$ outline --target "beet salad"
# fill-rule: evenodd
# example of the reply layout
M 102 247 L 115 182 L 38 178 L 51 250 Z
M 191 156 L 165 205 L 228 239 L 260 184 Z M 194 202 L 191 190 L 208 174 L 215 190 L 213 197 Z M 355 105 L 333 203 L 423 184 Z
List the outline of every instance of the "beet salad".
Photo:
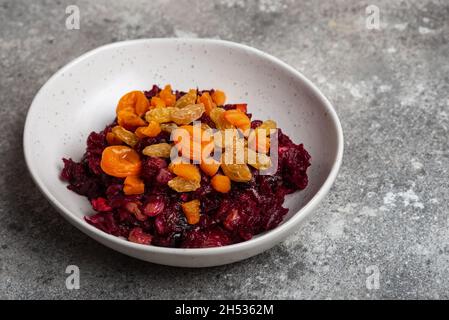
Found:
M 192 89 L 187 92 L 174 91 L 169 84 L 163 88 L 154 85 L 150 91 L 133 91 L 124 95 L 116 105 L 116 119 L 101 132 L 93 132 L 88 136 L 86 152 L 79 162 L 63 158 L 64 166 L 60 176 L 68 183 L 68 189 L 88 198 L 96 214 L 84 216 L 88 223 L 105 232 L 139 244 L 169 247 L 196 248 L 223 246 L 249 240 L 255 235 L 274 228 L 281 222 L 288 210 L 282 206 L 286 195 L 305 188 L 308 184 L 307 169 L 310 165 L 310 156 L 301 144 L 295 144 L 277 125 L 274 120 L 253 120 L 245 103 L 227 104 L 225 93 L 219 90 L 204 90 Z

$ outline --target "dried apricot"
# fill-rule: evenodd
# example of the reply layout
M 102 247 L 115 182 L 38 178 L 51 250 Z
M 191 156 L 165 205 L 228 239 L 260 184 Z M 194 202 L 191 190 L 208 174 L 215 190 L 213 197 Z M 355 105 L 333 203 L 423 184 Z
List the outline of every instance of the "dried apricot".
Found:
M 247 104 L 245 103 L 239 103 L 241 104 L 237 104 L 235 105 L 237 110 L 239 110 L 245 113 L 247 113 Z
M 227 193 L 230 191 L 231 187 L 231 181 L 229 177 L 220 174 L 216 174 L 211 180 L 211 184 L 214 189 L 215 190 L 221 193 Z
M 174 109 L 171 113 L 171 120 L 177 124 L 180 125 L 188 124 L 200 118 L 204 112 L 205 110 L 204 106 L 201 102 L 201 104 L 191 104 L 186 106 L 182 108 L 174 108 Z
M 175 102 L 174 107 L 179 108 L 183 108 L 189 105 L 195 104 L 197 99 L 197 90 L 193 89 L 191 89 L 191 90 L 180 98 Z
M 220 90 L 215 90 L 212 95 L 212 98 L 214 102 L 215 102 L 217 106 L 223 106 L 226 100 L 226 96 L 224 92 Z
M 194 191 L 201 187 L 199 182 L 185 179 L 179 176 L 178 176 L 168 181 L 168 186 L 174 190 L 178 192 L 189 192 Z
M 151 98 L 151 106 L 155 108 L 156 107 L 166 107 L 165 101 L 162 99 L 158 97 L 155 96 Z
M 134 111 L 129 109 L 124 109 L 126 110 L 122 110 L 117 113 L 118 124 L 123 127 L 129 130 L 132 130 L 137 127 L 143 126 L 146 124 L 144 120 L 137 115 Z
M 124 185 L 123 190 L 126 196 L 127 195 L 133 195 L 140 194 L 144 193 L 144 182 L 137 176 L 127 176 L 124 181 Z
M 163 90 L 159 93 L 159 97 L 164 101 L 166 106 L 172 106 L 175 104 L 176 100 L 176 95 L 172 93 L 172 89 L 170 85 L 166 85 Z
M 132 132 L 123 128 L 124 127 L 118 126 L 116 126 L 112 128 L 112 133 L 119 139 L 128 145 L 132 147 L 136 145 L 138 141 L 138 137 Z
M 243 130 L 249 129 L 251 125 L 251 122 L 247 115 L 241 111 L 236 109 L 231 109 L 233 110 L 228 110 L 224 112 L 224 118 L 230 123 L 239 128 Z
M 150 108 L 150 104 L 144 93 L 140 91 L 132 91 L 121 97 L 117 106 L 116 110 L 117 116 L 121 110 L 131 110 L 135 112 L 138 116 L 142 116 Z
M 101 168 L 106 174 L 117 177 L 122 178 L 132 175 L 138 175 L 141 169 L 141 161 L 138 153 L 133 149 L 127 146 L 109 146 L 104 149 L 102 153 L 101 164 L 100 162 Z
M 135 132 L 135 133 L 139 138 L 148 137 L 155 137 L 161 132 L 161 128 L 158 122 L 152 121 L 150 121 L 147 127 L 139 127 Z
M 173 173 L 187 180 L 193 181 L 200 182 L 201 178 L 201 175 L 199 170 L 198 167 L 192 164 L 186 163 L 171 163 L 169 166 L 169 170 Z
M 202 102 L 205 108 L 205 112 L 208 116 L 209 115 L 211 110 L 216 107 L 216 105 L 213 101 L 209 93 L 210 92 L 204 92 L 198 99 L 200 104 Z
M 200 167 L 203 172 L 210 176 L 214 176 L 218 171 L 220 167 L 220 162 L 217 161 L 211 157 L 203 159 L 202 160 L 200 164 Z
M 191 224 L 197 224 L 200 220 L 200 201 L 195 199 L 185 203 L 181 204 L 182 209 L 186 217 L 188 223 Z
M 142 153 L 147 156 L 154 157 L 169 158 L 170 156 L 172 146 L 170 144 L 166 143 L 161 143 L 157 144 L 149 145 L 142 150 Z

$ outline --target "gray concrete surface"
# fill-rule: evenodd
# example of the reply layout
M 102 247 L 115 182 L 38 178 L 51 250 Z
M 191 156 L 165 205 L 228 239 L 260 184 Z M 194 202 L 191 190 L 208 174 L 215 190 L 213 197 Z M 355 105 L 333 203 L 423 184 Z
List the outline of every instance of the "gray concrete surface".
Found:
M 370 299 L 375 298 L 449 298 L 448 168 L 449 164 L 448 130 L 449 126 L 449 3 L 445 1 L 314 1 L 230 0 L 208 1 L 11 1 L 0 0 L 0 298 L 101 298 L 302 298 Z M 342 122 L 346 140 L 344 162 L 338 178 L 331 192 L 311 219 L 289 239 L 266 253 L 233 265 L 198 270 L 180 269 L 149 264 L 125 256 L 103 247 L 68 224 L 49 204 L 39 192 L 27 173 L 22 152 L 22 133 L 26 112 L 36 92 L 55 71 L 77 56 L 100 45 L 120 40 L 148 37 L 187 37 L 220 38 L 244 43 L 271 53 L 297 68 L 316 83 L 334 104 Z M 81 289 L 70 291 L 65 288 L 65 267 L 70 264 L 78 265 L 81 271 Z M 79 5 L 81 15 L 81 29 L 69 31 L 65 27 L 65 7 L 71 4 Z M 367 30 L 365 8 L 372 3 L 380 8 L 380 30 Z M 378 289 L 367 289 L 367 278 L 377 267 L 380 273 Z

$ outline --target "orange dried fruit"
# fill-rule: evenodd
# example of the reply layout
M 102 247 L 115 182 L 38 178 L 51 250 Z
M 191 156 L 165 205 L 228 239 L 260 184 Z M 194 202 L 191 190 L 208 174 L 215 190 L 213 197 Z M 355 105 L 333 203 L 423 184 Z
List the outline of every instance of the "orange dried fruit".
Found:
M 117 113 L 118 124 L 123 127 L 129 130 L 131 130 L 137 127 L 143 126 L 146 124 L 144 120 L 137 115 L 134 111 L 129 109 L 124 109 L 126 110 L 122 110 Z
M 230 123 L 238 128 L 239 128 L 243 130 L 249 129 L 251 125 L 251 122 L 247 115 L 241 111 L 236 109 L 231 109 L 233 110 L 228 110 L 224 112 L 224 118 Z
M 220 167 L 220 162 L 217 161 L 211 157 L 201 160 L 200 167 L 203 172 L 210 176 L 214 176 L 218 171 Z
M 204 92 L 198 99 L 199 103 L 203 103 L 203 104 L 205 108 L 205 112 L 208 116 L 209 115 L 211 110 L 216 107 L 216 105 L 213 101 L 209 93 L 210 92 Z
M 172 106 L 175 104 L 176 100 L 176 95 L 172 93 L 172 89 L 170 85 L 166 85 L 163 90 L 159 93 L 159 97 L 163 100 L 166 106 Z
M 154 96 L 154 97 L 151 98 L 151 106 L 155 108 L 156 107 L 166 107 L 166 104 L 164 100 L 159 97 Z
M 150 121 L 147 127 L 139 127 L 135 132 L 135 133 L 139 138 L 148 137 L 155 137 L 161 132 L 161 128 L 158 122 L 152 121 Z
M 181 206 L 184 213 L 189 224 L 197 224 L 200 220 L 200 201 L 195 199 L 188 202 L 183 203 Z
M 247 113 L 247 104 L 242 103 L 240 104 L 236 104 L 236 109 L 241 111 L 245 113 Z
M 224 118 L 225 109 L 218 107 L 212 109 L 209 115 L 211 119 L 215 124 L 217 128 L 221 130 L 234 128 L 234 126 Z
M 138 153 L 133 149 L 127 146 L 108 146 L 103 150 L 100 165 L 102 170 L 107 174 L 115 177 L 124 178 L 128 176 L 134 175 L 134 176 L 139 174 L 141 169 L 141 161 Z
M 193 181 L 200 182 L 201 178 L 201 175 L 199 170 L 198 167 L 192 164 L 186 163 L 171 163 L 169 166 L 169 170 L 173 173 L 187 180 Z
M 122 96 L 118 103 L 116 110 L 117 116 L 121 110 L 130 110 L 135 112 L 138 116 L 142 116 L 150 107 L 150 103 L 143 92 L 139 91 L 132 91 Z
M 109 145 L 119 145 L 123 144 L 123 141 L 116 137 L 114 133 L 112 132 L 108 132 L 106 135 L 106 139 Z
M 229 177 L 220 174 L 216 174 L 211 180 L 211 184 L 214 190 L 215 190 L 221 193 L 227 193 L 230 191 L 231 187 L 231 181 Z
M 225 104 L 226 98 L 226 96 L 224 92 L 220 90 L 215 90 L 212 95 L 212 98 L 215 103 L 217 106 L 221 106 Z
M 126 196 L 127 195 L 133 195 L 140 194 L 144 193 L 144 188 L 145 186 L 143 181 L 137 176 L 127 176 L 124 181 L 124 185 L 123 190 Z

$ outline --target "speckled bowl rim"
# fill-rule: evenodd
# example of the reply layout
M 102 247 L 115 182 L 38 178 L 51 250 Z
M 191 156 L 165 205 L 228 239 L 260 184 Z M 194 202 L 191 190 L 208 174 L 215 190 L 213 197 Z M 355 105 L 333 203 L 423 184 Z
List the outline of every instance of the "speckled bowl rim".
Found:
M 308 216 L 326 195 L 335 180 L 342 162 L 344 141 L 341 124 L 335 110 L 329 101 L 312 82 L 295 69 L 279 59 L 271 55 L 249 46 L 229 41 L 212 39 L 160 38 L 140 39 L 117 42 L 101 46 L 86 53 L 73 60 L 60 69 L 43 85 L 34 98 L 28 111 L 24 128 L 23 143 L 25 160 L 32 178 L 40 190 L 53 206 L 72 224 L 84 233 L 86 229 L 120 246 L 125 246 L 146 252 L 170 254 L 181 256 L 195 255 L 204 256 L 211 254 L 220 254 L 238 252 L 281 239 L 290 234 L 301 221 Z M 40 179 L 31 161 L 32 157 L 28 146 L 30 127 L 30 113 L 36 107 L 35 102 L 42 93 L 55 78 L 68 70 L 81 61 L 102 51 L 140 42 L 172 42 L 174 41 L 191 43 L 212 44 L 218 44 L 231 49 L 246 51 L 263 58 L 289 72 L 300 80 L 308 89 L 314 93 L 319 101 L 327 110 L 337 133 L 337 150 L 330 173 L 323 184 L 311 199 L 287 221 L 273 229 L 244 242 L 220 247 L 204 248 L 172 248 L 138 244 L 106 233 L 89 224 L 64 207 L 49 191 Z

